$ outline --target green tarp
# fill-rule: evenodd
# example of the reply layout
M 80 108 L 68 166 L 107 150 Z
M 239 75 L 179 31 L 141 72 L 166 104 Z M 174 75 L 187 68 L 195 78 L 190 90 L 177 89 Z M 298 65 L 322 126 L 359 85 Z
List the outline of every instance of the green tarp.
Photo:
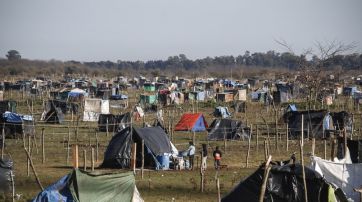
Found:
M 94 172 L 92 173 L 88 173 L 80 170 L 76 170 L 72 173 L 72 177 L 69 182 L 69 188 L 73 197 L 75 201 L 82 202 L 88 201 L 86 202 L 110 201 L 132 201 L 135 187 L 135 180 L 134 176 L 132 172 L 122 173 L 115 173 L 103 174 Z

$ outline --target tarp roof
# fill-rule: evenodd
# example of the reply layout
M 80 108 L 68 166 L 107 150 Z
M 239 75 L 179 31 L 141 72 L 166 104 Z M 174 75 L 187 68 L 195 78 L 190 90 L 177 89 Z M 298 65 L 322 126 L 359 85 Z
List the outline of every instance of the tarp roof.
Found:
M 249 135 L 247 131 L 244 131 L 245 125 L 243 125 L 240 121 L 236 120 L 228 119 L 216 119 L 210 124 L 210 128 L 208 128 L 208 140 L 215 140 L 232 139 L 239 139 L 243 136 L 245 136 L 245 137 Z
M 205 131 L 208 126 L 208 125 L 202 113 L 197 113 L 193 114 L 189 113 L 190 114 L 183 114 L 180 120 L 175 127 L 175 131 L 195 131 L 193 132 Z
M 57 182 L 47 188 L 36 197 L 33 201 L 36 202 L 50 201 L 83 202 L 116 201 L 140 201 L 139 199 L 133 200 L 136 189 L 134 174 L 132 172 L 118 173 L 105 173 L 95 172 L 89 173 L 76 169 L 69 174 L 63 177 Z
M 263 201 L 307 201 L 304 198 L 304 189 L 302 173 L 302 166 L 299 164 L 291 164 L 282 166 L 273 165 L 270 171 L 268 178 L 264 199 Z M 231 202 L 243 200 L 244 201 L 259 201 L 260 187 L 261 187 L 265 168 L 261 167 L 257 170 L 238 185 L 229 193 L 223 197 L 222 202 Z M 307 186 L 308 200 L 309 201 L 328 201 L 328 190 L 329 186 L 320 174 L 307 167 L 304 166 Z

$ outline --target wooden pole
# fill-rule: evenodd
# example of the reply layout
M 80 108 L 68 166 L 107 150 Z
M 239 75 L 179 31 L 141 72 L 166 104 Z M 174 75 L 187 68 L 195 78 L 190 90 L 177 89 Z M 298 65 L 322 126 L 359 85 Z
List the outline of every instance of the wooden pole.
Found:
M 226 136 L 226 129 L 224 126 L 224 153 L 226 154 L 227 147 Z
M 73 146 L 73 168 L 77 169 L 79 167 L 78 156 L 78 145 L 76 144 L 74 145 Z
M 106 134 L 107 138 L 109 134 L 109 128 L 108 121 L 108 117 L 106 120 Z
M 346 157 L 347 149 L 348 149 L 347 144 L 347 136 L 346 129 L 345 127 L 343 132 L 344 144 L 344 159 Z
M 264 201 L 264 197 L 266 188 L 266 185 L 269 174 L 271 167 L 269 166 L 272 156 L 269 156 L 267 161 L 265 165 L 265 169 L 263 177 L 263 180 L 260 192 L 259 198 L 259 202 L 263 202 Z
M 332 162 L 334 158 L 335 148 L 336 140 L 334 138 L 330 140 L 332 141 L 331 148 L 331 160 Z
M 44 189 L 40 181 L 37 173 L 33 164 L 33 161 L 32 161 L 30 153 L 29 153 L 25 147 L 24 148 L 24 149 L 26 153 L 28 160 L 29 158 L 31 168 L 32 168 L 34 175 L 36 179 L 37 183 L 39 186 L 42 192 L 43 190 L 44 192 Z
M 204 175 L 205 169 L 203 167 L 202 161 L 201 159 L 200 174 L 200 191 L 203 192 L 204 190 Z M 203 158 L 204 154 L 203 150 L 201 150 L 201 158 Z
M 134 143 L 132 149 L 132 156 L 131 163 L 131 167 L 133 170 L 134 174 L 136 174 L 136 155 L 137 147 L 137 143 Z
M 2 148 L 1 152 L 1 156 L 2 160 L 4 156 L 5 144 L 5 122 L 3 123 L 2 134 L 2 146 L 1 150 Z
M 324 158 L 326 161 L 327 157 L 327 143 L 326 139 L 323 140 L 324 146 Z
M 277 112 L 275 112 L 275 142 L 276 150 L 279 151 L 278 142 L 278 123 L 277 116 Z
M 305 200 L 306 202 L 308 201 L 307 188 L 305 173 L 304 161 L 303 148 L 303 143 L 304 142 L 300 141 L 300 154 L 302 169 L 303 182 L 304 188 L 304 194 Z
M 45 137 L 44 132 L 45 128 L 42 128 L 41 139 L 42 137 L 42 163 L 44 164 L 46 160 L 45 157 Z
M 98 162 L 99 150 L 99 142 L 98 135 L 97 131 L 95 131 L 96 143 L 96 162 Z
M 68 125 L 68 134 L 67 147 L 67 151 L 66 164 L 69 165 L 69 161 L 70 151 L 70 129 Z
M 94 157 L 94 147 L 92 147 L 91 150 L 91 171 L 94 171 L 95 164 Z
M 216 181 L 217 188 L 218 198 L 218 202 L 221 202 L 221 198 L 220 187 L 220 181 L 218 177 Z
M 142 153 L 142 160 L 141 175 L 142 180 L 144 177 L 144 151 L 145 153 L 144 148 L 144 141 L 142 138 L 142 149 L 141 147 Z
M 87 160 L 86 153 L 86 149 L 83 150 L 83 151 L 84 165 L 83 163 L 84 167 L 84 171 L 88 170 L 87 169 Z
M 29 134 L 28 136 L 28 151 L 31 158 L 31 138 Z M 27 161 L 27 175 L 29 178 L 30 174 L 30 158 L 28 158 Z
M 313 136 L 312 141 L 312 156 L 316 155 L 315 154 L 315 139 Z
M 246 168 L 248 168 L 249 164 L 249 158 L 251 146 L 251 142 L 252 132 L 252 124 L 250 127 L 250 134 L 248 140 L 248 149 L 246 159 Z
M 257 124 L 256 127 L 256 152 L 258 156 L 259 148 L 259 129 Z
M 290 150 L 289 149 L 289 139 L 288 141 L 289 136 L 289 132 L 288 129 L 289 131 L 288 126 L 288 122 L 286 125 L 286 151 Z
M 267 146 L 267 140 L 264 140 L 264 151 L 265 159 L 266 161 L 268 157 Z

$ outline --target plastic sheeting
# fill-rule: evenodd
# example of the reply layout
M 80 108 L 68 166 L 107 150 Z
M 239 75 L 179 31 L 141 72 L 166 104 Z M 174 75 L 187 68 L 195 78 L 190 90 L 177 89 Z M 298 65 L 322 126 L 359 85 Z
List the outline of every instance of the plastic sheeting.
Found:
M 2 159 L 0 157 L 0 193 L 3 192 L 10 192 L 11 190 L 11 175 L 13 164 L 13 162 L 9 159 L 6 158 Z
M 216 119 L 210 124 L 210 128 L 208 130 L 208 140 L 222 140 L 226 139 L 233 140 L 243 138 L 243 139 L 249 137 L 249 129 L 247 129 L 245 125 L 243 125 L 240 121 L 228 119 Z
M 85 99 L 83 121 L 98 121 L 100 113 L 101 114 L 109 114 L 109 100 L 93 99 Z
M 104 155 L 104 160 L 101 167 L 112 168 L 129 168 L 130 164 L 132 143 L 137 143 L 137 152 L 136 156 L 137 160 L 136 165 L 138 168 L 141 164 L 141 160 L 142 150 L 141 146 L 142 140 L 144 140 L 145 148 L 145 166 L 148 167 L 159 168 L 160 164 L 157 162 L 156 155 L 163 155 L 166 153 L 170 154 L 172 151 L 170 141 L 166 133 L 159 127 L 140 128 L 138 129 L 132 128 L 132 136 L 130 130 L 131 130 L 130 126 L 117 134 L 112 138 L 108 146 Z
M 47 188 L 36 197 L 33 202 L 49 202 L 53 201 L 72 202 L 99 202 L 114 201 L 137 202 L 143 201 L 136 187 L 134 175 L 132 172 L 116 173 L 106 173 L 94 172 L 90 173 L 76 169 L 69 174 L 63 177 L 57 182 Z
M 299 164 L 291 164 L 283 166 L 273 165 L 270 171 L 268 178 L 264 199 L 263 201 L 298 201 L 302 202 L 306 201 L 304 197 L 304 188 L 302 174 L 302 166 Z M 222 202 L 252 201 L 259 201 L 260 188 L 263 180 L 264 168 L 260 167 L 257 171 L 248 177 L 238 185 L 232 191 L 222 198 Z M 328 190 L 329 186 L 325 181 L 320 174 L 305 166 L 306 184 L 307 182 L 308 201 L 328 201 Z
M 201 113 L 196 113 L 194 114 L 183 114 L 180 120 L 176 125 L 175 127 L 175 131 L 192 131 L 196 132 L 205 131 L 208 126 L 208 125 L 204 117 Z
M 231 113 L 229 112 L 227 107 L 223 107 L 220 106 L 216 107 L 214 113 L 213 113 L 215 117 L 218 117 L 227 118 L 231 116 Z
M 322 175 L 328 182 L 332 183 L 343 190 L 347 197 L 350 198 L 354 201 L 359 201 L 360 198 L 359 193 L 352 190 L 355 188 L 359 188 L 362 183 L 362 179 L 361 175 L 362 171 L 362 163 L 355 164 L 351 164 L 339 163 L 324 160 L 318 157 L 311 157 L 311 168 Z

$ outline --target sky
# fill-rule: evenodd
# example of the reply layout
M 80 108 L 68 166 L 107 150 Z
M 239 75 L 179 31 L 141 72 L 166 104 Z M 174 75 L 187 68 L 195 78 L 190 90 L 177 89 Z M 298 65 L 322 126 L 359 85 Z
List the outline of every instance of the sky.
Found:
M 47 60 L 54 59 L 63 61 L 68 60 L 86 61 L 149 60 L 166 59 L 170 56 L 184 54 L 191 59 L 228 55 L 243 55 L 246 50 L 253 52 L 265 52 L 272 49 L 281 52 L 288 51 L 275 41 L 286 41 L 297 55 L 311 48 L 315 50 L 316 42 L 327 43 L 333 41 L 341 42 L 346 44 L 353 43 L 357 45 L 355 51 L 362 53 L 362 0 L 356 0 L 217 0 L 60 0 L 56 1 L 42 0 L 0 0 L 0 57 L 4 58 L 8 51 L 14 49 L 20 52 L 23 58 Z

